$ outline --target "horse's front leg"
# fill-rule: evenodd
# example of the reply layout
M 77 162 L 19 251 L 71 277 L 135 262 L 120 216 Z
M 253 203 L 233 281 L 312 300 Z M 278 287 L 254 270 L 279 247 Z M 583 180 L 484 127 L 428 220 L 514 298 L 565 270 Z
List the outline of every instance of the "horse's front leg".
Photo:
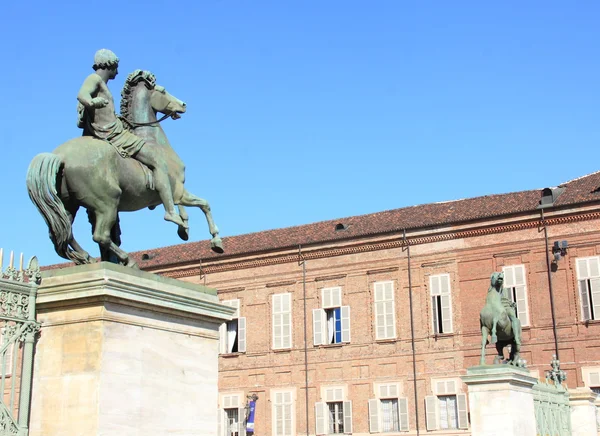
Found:
M 493 317 L 491 335 L 491 339 L 490 343 L 492 344 L 496 344 L 497 340 L 497 331 L 496 333 L 497 328 L 497 324 L 499 320 L 499 316 L 495 316 Z
M 485 360 L 486 348 L 488 337 L 489 331 L 487 327 L 482 325 L 481 327 L 482 337 L 481 357 L 480 361 L 480 365 L 485 365 Z
M 210 233 L 213 237 L 211 240 L 211 249 L 218 253 L 223 253 L 222 241 L 219 235 L 219 231 L 213 220 L 210 206 L 207 201 L 192 194 L 184 189 L 182 197 L 178 204 L 185 206 L 192 206 L 199 207 L 204 213 L 206 217 Z

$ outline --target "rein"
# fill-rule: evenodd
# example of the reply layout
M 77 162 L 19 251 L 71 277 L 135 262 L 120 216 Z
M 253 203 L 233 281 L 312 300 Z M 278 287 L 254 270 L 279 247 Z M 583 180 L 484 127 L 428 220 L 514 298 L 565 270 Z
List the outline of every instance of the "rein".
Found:
M 163 121 L 167 118 L 173 115 L 173 113 L 169 113 L 164 115 L 159 119 L 155 121 L 143 123 L 139 123 L 131 121 L 124 117 L 120 116 L 120 118 L 133 128 L 135 128 L 145 126 L 151 126 L 156 125 Z

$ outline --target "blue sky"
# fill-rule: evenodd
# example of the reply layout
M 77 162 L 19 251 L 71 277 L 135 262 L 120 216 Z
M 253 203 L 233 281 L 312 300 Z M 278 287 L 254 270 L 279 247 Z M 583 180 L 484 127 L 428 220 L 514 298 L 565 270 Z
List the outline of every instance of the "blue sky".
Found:
M 54 253 L 45 224 L 27 196 L 24 180 L 29 161 L 38 153 L 49 151 L 80 133 L 76 126 L 76 95 L 83 80 L 91 71 L 94 52 L 107 47 L 120 56 L 120 75 L 109 84 L 117 103 L 126 74 L 138 68 L 152 70 L 161 85 L 188 104 L 188 112 L 178 121 L 167 120 L 164 127 L 171 143 L 187 165 L 187 190 L 209 200 L 223 237 L 426 203 L 551 186 L 599 170 L 600 116 L 597 105 L 600 99 L 600 3 L 594 1 L 444 2 L 303 0 L 271 1 L 106 1 L 97 3 L 28 1 L 3 3 L 0 18 L 2 49 L 0 124 L 3 196 L 0 247 L 37 255 L 43 265 L 63 261 Z M 122 214 L 123 249 L 133 251 L 180 243 L 173 224 L 162 221 L 162 207 L 152 211 Z M 85 213 L 80 212 L 74 228 L 76 238 L 93 254 L 98 254 Z M 191 241 L 209 238 L 203 213 L 190 209 Z

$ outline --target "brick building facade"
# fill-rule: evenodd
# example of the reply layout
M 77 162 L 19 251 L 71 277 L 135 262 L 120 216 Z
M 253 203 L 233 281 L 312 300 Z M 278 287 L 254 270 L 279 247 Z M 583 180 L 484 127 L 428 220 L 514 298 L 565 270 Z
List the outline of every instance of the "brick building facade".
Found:
M 136 254 L 142 269 L 217 288 L 221 301 L 238 308 L 236 319 L 221 328 L 220 384 L 221 434 L 235 434 L 231 423 L 240 422 L 247 395 L 257 393 L 255 435 L 283 436 L 299 434 L 370 433 L 428 434 L 469 434 L 469 419 L 465 386 L 460 379 L 467 367 L 478 365 L 482 341 L 478 314 L 484 304 L 493 271 L 505 271 L 505 285 L 514 299 L 523 328 L 522 357 L 531 371 L 543 378 L 558 344 L 561 367 L 568 374 L 568 387 L 585 386 L 600 389 L 600 171 L 557 187 L 412 207 L 224 239 L 225 255 L 210 254 L 207 241 L 167 247 Z M 556 241 L 568 241 L 567 252 L 554 258 L 551 248 Z M 488 344 L 486 363 L 491 363 L 496 350 Z

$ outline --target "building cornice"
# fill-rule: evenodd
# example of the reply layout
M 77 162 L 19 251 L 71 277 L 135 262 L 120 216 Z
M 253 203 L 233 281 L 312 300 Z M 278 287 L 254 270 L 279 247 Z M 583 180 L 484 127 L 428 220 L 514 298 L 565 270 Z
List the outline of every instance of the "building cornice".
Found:
M 301 256 L 297 250 L 282 250 L 278 253 L 272 253 L 251 256 L 247 255 L 225 261 L 213 260 L 209 262 L 189 264 L 166 268 L 153 268 L 147 270 L 168 277 L 179 278 L 261 267 L 291 263 L 296 263 L 303 260 L 311 260 L 383 250 L 461 239 L 484 236 L 543 227 L 550 226 L 600 219 L 600 212 L 596 206 L 592 208 L 580 208 L 558 211 L 547 210 L 545 221 L 541 220 L 541 215 L 531 215 L 517 217 L 450 227 L 442 227 L 412 232 L 404 237 L 400 232 L 378 237 L 363 238 L 357 237 L 356 239 L 316 245 L 309 247 L 303 246 Z

